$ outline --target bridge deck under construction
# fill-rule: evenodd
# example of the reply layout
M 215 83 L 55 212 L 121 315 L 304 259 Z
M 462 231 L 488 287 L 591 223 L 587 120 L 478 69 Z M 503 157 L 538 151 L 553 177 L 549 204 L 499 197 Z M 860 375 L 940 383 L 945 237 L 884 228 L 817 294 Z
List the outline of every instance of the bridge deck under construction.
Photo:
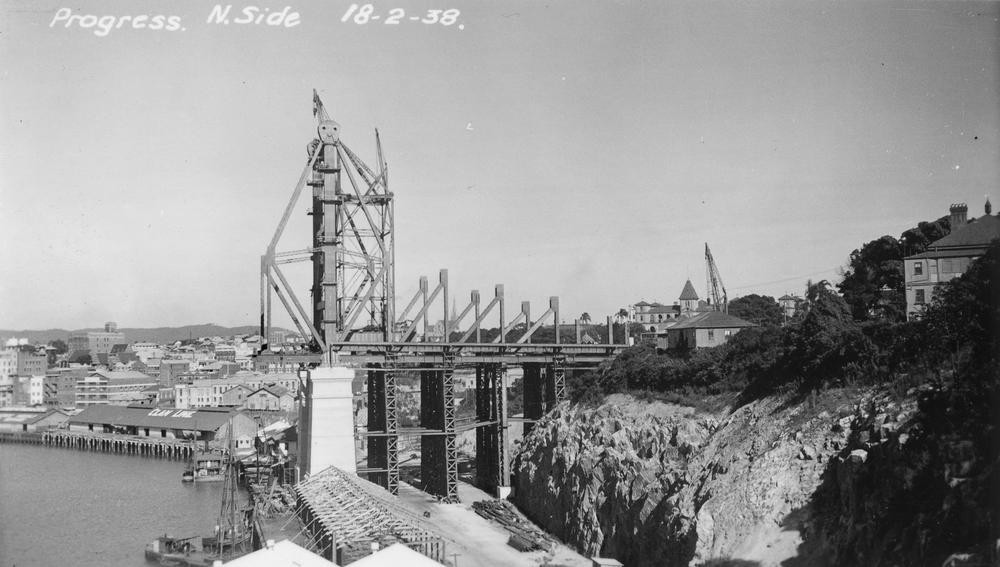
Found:
M 350 342 L 330 345 L 339 362 L 362 365 L 382 363 L 387 356 L 394 357 L 398 364 L 419 364 L 439 362 L 444 356 L 453 356 L 455 365 L 463 366 L 480 364 L 501 363 L 517 365 L 523 363 L 547 363 L 560 356 L 570 365 L 599 363 L 620 352 L 626 346 L 618 344 L 543 344 L 521 343 L 396 343 L 382 342 L 358 343 Z M 322 353 L 299 353 L 263 352 L 254 359 L 258 368 L 307 366 L 321 363 Z
M 441 536 L 422 527 L 420 519 L 398 505 L 389 493 L 378 487 L 335 468 L 330 468 L 296 485 L 295 490 L 299 498 L 298 515 L 316 546 L 326 558 L 343 564 L 372 553 L 371 543 L 387 544 L 398 541 L 441 563 L 446 559 L 446 544 Z

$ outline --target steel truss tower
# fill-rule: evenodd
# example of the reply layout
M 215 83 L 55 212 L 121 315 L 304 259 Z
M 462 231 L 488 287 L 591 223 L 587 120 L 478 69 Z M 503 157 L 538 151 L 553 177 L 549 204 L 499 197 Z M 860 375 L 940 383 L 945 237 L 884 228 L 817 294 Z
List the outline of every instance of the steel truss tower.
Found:
M 308 159 L 261 261 L 260 282 L 261 332 L 267 342 L 272 324 L 272 298 L 276 296 L 303 337 L 309 338 L 314 353 L 261 351 L 254 362 L 258 369 L 342 364 L 367 369 L 367 428 L 358 434 L 367 440 L 367 465 L 356 472 L 396 494 L 400 481 L 400 437 L 420 437 L 421 450 L 420 476 L 427 491 L 450 503 L 458 500 L 458 434 L 475 428 L 477 470 L 481 486 L 509 492 L 511 460 L 508 450 L 507 368 L 523 367 L 524 433 L 531 431 L 531 424 L 566 397 L 566 373 L 591 367 L 621 351 L 625 345 L 614 345 L 611 317 L 607 317 L 608 345 L 582 344 L 579 322 L 575 324 L 576 341 L 567 343 L 562 339 L 559 297 L 551 296 L 545 311 L 533 317 L 529 302 L 520 302 L 520 312 L 509 313 L 503 285 L 495 285 L 493 299 L 481 302 L 479 290 L 472 290 L 465 308 L 454 307 L 447 270 L 441 270 L 435 287 L 421 276 L 416 293 L 400 312 L 395 310 L 394 251 L 394 199 L 388 188 L 387 168 L 376 129 L 377 168 L 373 170 L 343 143 L 339 125 L 330 118 L 314 90 L 313 99 L 318 135 L 308 146 Z M 280 253 L 276 247 L 306 186 L 312 191 L 312 238 L 309 248 Z M 456 369 L 476 372 L 476 415 L 473 423 L 459 423 L 456 414 Z M 400 425 L 398 379 L 405 373 L 420 379 L 420 417 L 418 425 Z M 292 289 L 280 266 L 296 261 L 312 261 L 311 309 L 307 310 Z M 499 333 L 491 340 L 482 342 L 485 321 L 497 320 Z M 536 332 L 550 324 L 555 332 L 549 343 L 538 343 Z M 311 395 L 299 400 L 307 416 L 314 410 Z M 427 331 L 439 318 L 443 328 L 436 340 Z
M 394 214 L 393 194 L 388 190 L 387 167 L 383 157 L 379 136 L 376 129 L 377 172 L 373 170 L 340 140 L 340 125 L 330 118 L 315 90 L 313 96 L 318 136 L 308 146 L 309 159 L 298 181 L 275 233 L 261 261 L 261 332 L 265 341 L 269 340 L 271 324 L 271 291 L 278 297 L 301 335 L 310 338 L 312 348 L 329 357 L 329 344 L 347 341 L 359 329 L 370 331 L 380 340 L 389 341 L 393 330 L 394 310 Z M 288 252 L 277 252 L 277 245 L 305 185 L 312 189 L 312 248 Z M 312 313 L 305 311 L 279 266 L 286 263 L 311 260 L 313 265 Z

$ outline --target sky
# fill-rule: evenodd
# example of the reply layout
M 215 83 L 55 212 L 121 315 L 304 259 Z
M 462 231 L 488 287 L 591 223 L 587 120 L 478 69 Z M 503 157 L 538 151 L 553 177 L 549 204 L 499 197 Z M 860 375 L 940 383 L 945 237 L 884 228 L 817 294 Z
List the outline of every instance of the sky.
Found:
M 404 307 L 420 278 L 446 267 L 459 304 L 473 288 L 490 298 L 494 284 L 504 283 L 508 301 L 531 300 L 535 314 L 545 309 L 548 296 L 560 296 L 563 320 L 587 312 L 597 319 L 641 300 L 674 303 L 687 278 L 705 295 L 704 243 L 710 246 L 729 295 L 802 293 L 807 279 L 837 281 L 851 251 L 865 242 L 947 214 L 950 203 L 968 202 L 971 216 L 981 215 L 986 194 L 1000 208 L 1000 3 L 807 1 L 401 1 L 373 3 L 370 21 L 341 0 L 231 3 L 231 21 L 248 6 L 283 14 L 278 25 L 209 22 L 215 3 L 189 0 L 134 0 L 59 4 L 36 0 L 0 0 L 0 329 L 89 328 L 114 320 L 122 327 L 255 324 L 259 314 L 259 262 L 304 165 L 307 145 L 315 136 L 311 89 L 319 91 L 347 146 L 374 164 L 374 128 L 381 136 L 395 200 L 397 303 Z M 310 244 L 307 199 L 298 204 L 279 249 L 295 250 Z M 308 303 L 308 268 L 289 272 L 300 298 Z M 405 13 L 397 25 L 386 24 L 395 9 Z

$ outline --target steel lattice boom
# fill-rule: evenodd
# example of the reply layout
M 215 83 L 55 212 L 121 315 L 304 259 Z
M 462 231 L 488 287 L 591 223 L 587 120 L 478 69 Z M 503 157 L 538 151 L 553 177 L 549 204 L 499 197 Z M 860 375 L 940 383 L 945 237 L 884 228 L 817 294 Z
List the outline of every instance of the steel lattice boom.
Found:
M 376 331 L 381 340 L 391 340 L 393 313 L 394 280 L 393 195 L 388 189 L 387 167 L 382 155 L 380 139 L 376 130 L 377 172 L 364 163 L 340 138 L 340 126 L 330 118 L 315 90 L 313 96 L 318 136 L 308 146 L 309 158 L 271 241 L 261 260 L 261 333 L 267 341 L 271 325 L 271 292 L 277 295 L 303 337 L 309 337 L 315 350 L 328 353 L 328 345 L 348 340 L 358 324 L 367 330 Z M 312 189 L 312 248 L 292 252 L 277 252 L 277 245 L 286 227 L 292 211 L 306 185 Z M 312 296 L 312 313 L 307 313 L 280 269 L 280 263 L 311 260 L 313 267 Z
M 706 270 L 706 283 L 709 289 L 708 295 L 711 299 L 714 309 L 728 314 L 728 302 L 727 293 L 723 283 L 719 272 L 707 242 L 705 246 Z

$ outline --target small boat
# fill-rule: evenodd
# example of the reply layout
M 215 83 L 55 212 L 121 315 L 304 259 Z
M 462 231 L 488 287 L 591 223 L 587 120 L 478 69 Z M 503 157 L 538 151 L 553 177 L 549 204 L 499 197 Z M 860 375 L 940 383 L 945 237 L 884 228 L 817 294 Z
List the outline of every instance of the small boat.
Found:
M 213 482 L 225 480 L 229 463 L 229 457 L 225 452 L 217 451 L 196 451 L 188 462 L 187 466 L 182 475 L 182 482 Z
M 163 565 L 182 567 L 199 567 L 213 564 L 213 558 L 208 557 L 204 553 L 197 550 L 192 542 L 197 536 L 185 538 L 176 538 L 165 535 L 155 539 L 146 546 L 145 557 L 147 561 Z
M 175 567 L 210 567 L 217 561 L 227 561 L 253 551 L 255 518 L 253 504 L 243 505 L 238 504 L 237 476 L 238 472 L 235 459 L 230 458 L 232 446 L 231 439 L 229 450 L 221 451 L 198 451 L 191 460 L 183 479 L 191 478 L 195 482 L 211 480 L 225 481 L 218 522 L 212 535 L 200 538 L 200 550 L 193 544 L 197 537 L 175 538 L 166 535 L 156 538 L 146 545 L 145 556 L 147 561 Z

